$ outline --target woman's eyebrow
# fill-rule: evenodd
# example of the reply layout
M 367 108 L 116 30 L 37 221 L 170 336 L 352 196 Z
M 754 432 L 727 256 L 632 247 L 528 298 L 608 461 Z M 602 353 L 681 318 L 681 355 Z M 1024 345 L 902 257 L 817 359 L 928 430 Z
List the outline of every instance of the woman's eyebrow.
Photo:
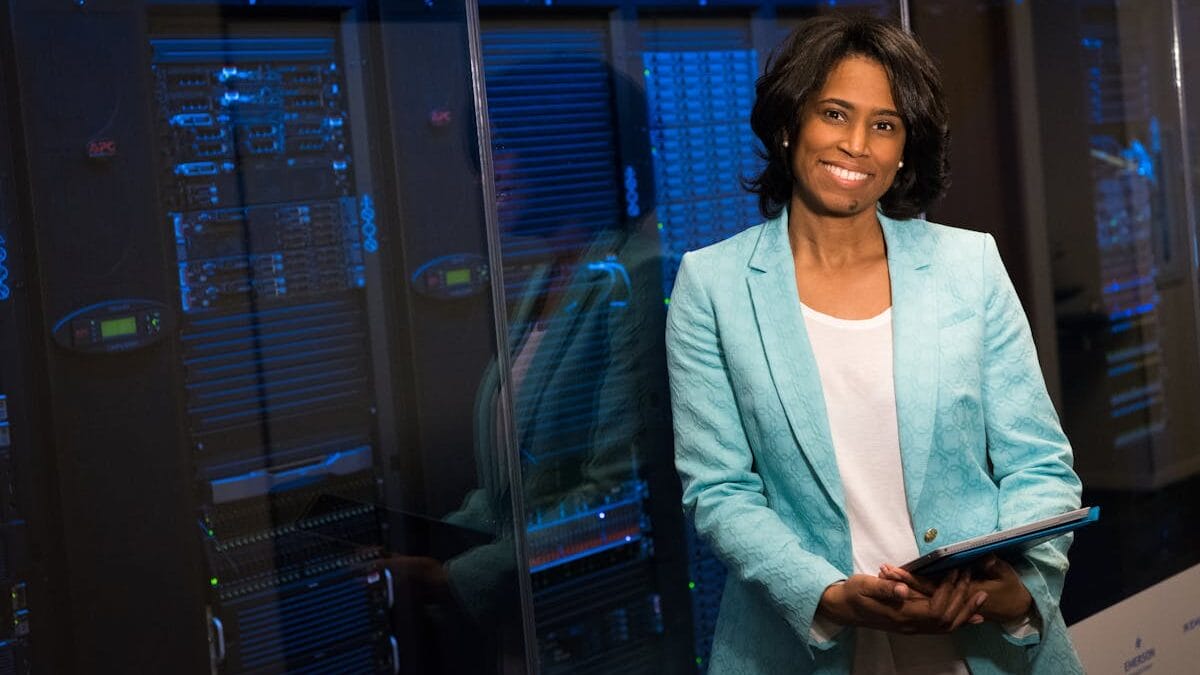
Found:
M 820 103 L 832 103 L 852 111 L 857 110 L 855 105 L 842 99 L 834 98 L 826 98 L 817 102 Z M 890 116 L 901 120 L 901 115 L 895 110 L 883 108 L 875 110 L 873 114 L 877 115 Z

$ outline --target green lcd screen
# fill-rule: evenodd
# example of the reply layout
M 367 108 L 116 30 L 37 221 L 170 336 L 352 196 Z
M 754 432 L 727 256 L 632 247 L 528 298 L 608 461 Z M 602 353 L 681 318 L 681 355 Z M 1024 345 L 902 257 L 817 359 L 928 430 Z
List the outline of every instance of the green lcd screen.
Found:
M 100 330 L 101 338 L 105 340 L 120 337 L 133 335 L 137 335 L 137 323 L 136 318 L 131 316 L 121 318 L 104 320 L 100 321 Z
M 446 281 L 447 285 L 459 285 L 469 283 L 471 279 L 471 269 L 458 269 L 454 270 L 446 271 Z

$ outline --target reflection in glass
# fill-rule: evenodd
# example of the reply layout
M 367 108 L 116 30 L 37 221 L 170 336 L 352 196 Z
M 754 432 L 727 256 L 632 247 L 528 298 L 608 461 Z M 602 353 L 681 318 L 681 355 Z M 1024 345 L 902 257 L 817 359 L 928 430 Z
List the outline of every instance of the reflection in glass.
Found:
M 521 455 L 528 549 L 540 663 L 544 672 L 688 672 L 705 669 L 725 574 L 714 554 L 687 529 L 680 516 L 678 480 L 674 473 L 661 348 L 664 316 L 681 254 L 717 242 L 760 220 L 754 199 L 740 188 L 758 162 L 748 120 L 759 65 L 788 22 L 819 10 L 805 6 L 781 21 L 765 20 L 756 27 L 748 12 L 686 18 L 642 2 L 613 21 L 605 10 L 563 11 L 563 2 L 543 10 L 492 0 L 482 8 L 484 60 L 498 196 L 517 437 Z M 893 3 L 855 3 L 881 13 L 894 10 Z
M 1200 472 L 1200 456 L 1194 444 L 1200 425 L 1189 409 L 1200 396 L 1200 369 L 1194 251 L 1196 224 L 1189 212 L 1180 101 L 1186 92 L 1176 80 L 1172 39 L 1176 18 L 1172 2 L 1076 2 L 1031 7 L 1037 70 L 1048 237 L 1050 244 L 1063 391 L 1062 414 L 1085 490 L 1084 502 L 1102 505 L 1106 522 L 1078 540 L 1063 602 L 1068 621 L 1079 620 L 1200 561 L 1190 523 L 1200 511 L 1194 496 Z
M 0 114 L 22 142 L 12 163 L 29 202 L 1 219 L 0 260 L 21 259 L 20 280 L 0 266 L 1 311 L 29 321 L 0 323 L 0 424 L 8 428 L 7 395 L 20 390 L 17 459 L 38 557 L 16 570 L 30 584 L 19 611 L 33 614 L 18 643 L 0 643 L 0 668 L 26 672 L 363 673 L 524 672 L 524 629 L 506 471 L 507 439 L 476 448 L 475 395 L 495 370 L 499 318 L 493 313 L 466 4 L 386 3 L 328 0 L 286 10 L 214 3 L 137 2 L 92 8 L 92 3 L 13 2 L 6 7 L 5 96 Z M 495 499 L 487 518 L 462 518 L 456 507 L 474 493 Z

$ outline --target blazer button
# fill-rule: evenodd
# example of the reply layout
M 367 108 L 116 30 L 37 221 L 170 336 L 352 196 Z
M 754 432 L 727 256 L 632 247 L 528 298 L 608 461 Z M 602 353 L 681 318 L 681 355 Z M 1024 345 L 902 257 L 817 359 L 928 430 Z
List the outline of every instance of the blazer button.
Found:
M 930 528 L 924 532 L 924 541 L 927 543 L 932 543 L 936 538 L 938 534 L 938 530 L 935 528 Z

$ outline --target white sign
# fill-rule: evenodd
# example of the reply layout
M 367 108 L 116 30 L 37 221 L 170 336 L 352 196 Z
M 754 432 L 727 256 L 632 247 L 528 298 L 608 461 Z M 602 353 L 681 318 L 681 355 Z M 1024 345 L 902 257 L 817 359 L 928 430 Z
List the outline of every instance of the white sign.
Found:
M 1124 600 L 1070 627 L 1069 631 L 1088 675 L 1142 675 L 1146 673 L 1169 675 L 1200 672 L 1200 564 Z

